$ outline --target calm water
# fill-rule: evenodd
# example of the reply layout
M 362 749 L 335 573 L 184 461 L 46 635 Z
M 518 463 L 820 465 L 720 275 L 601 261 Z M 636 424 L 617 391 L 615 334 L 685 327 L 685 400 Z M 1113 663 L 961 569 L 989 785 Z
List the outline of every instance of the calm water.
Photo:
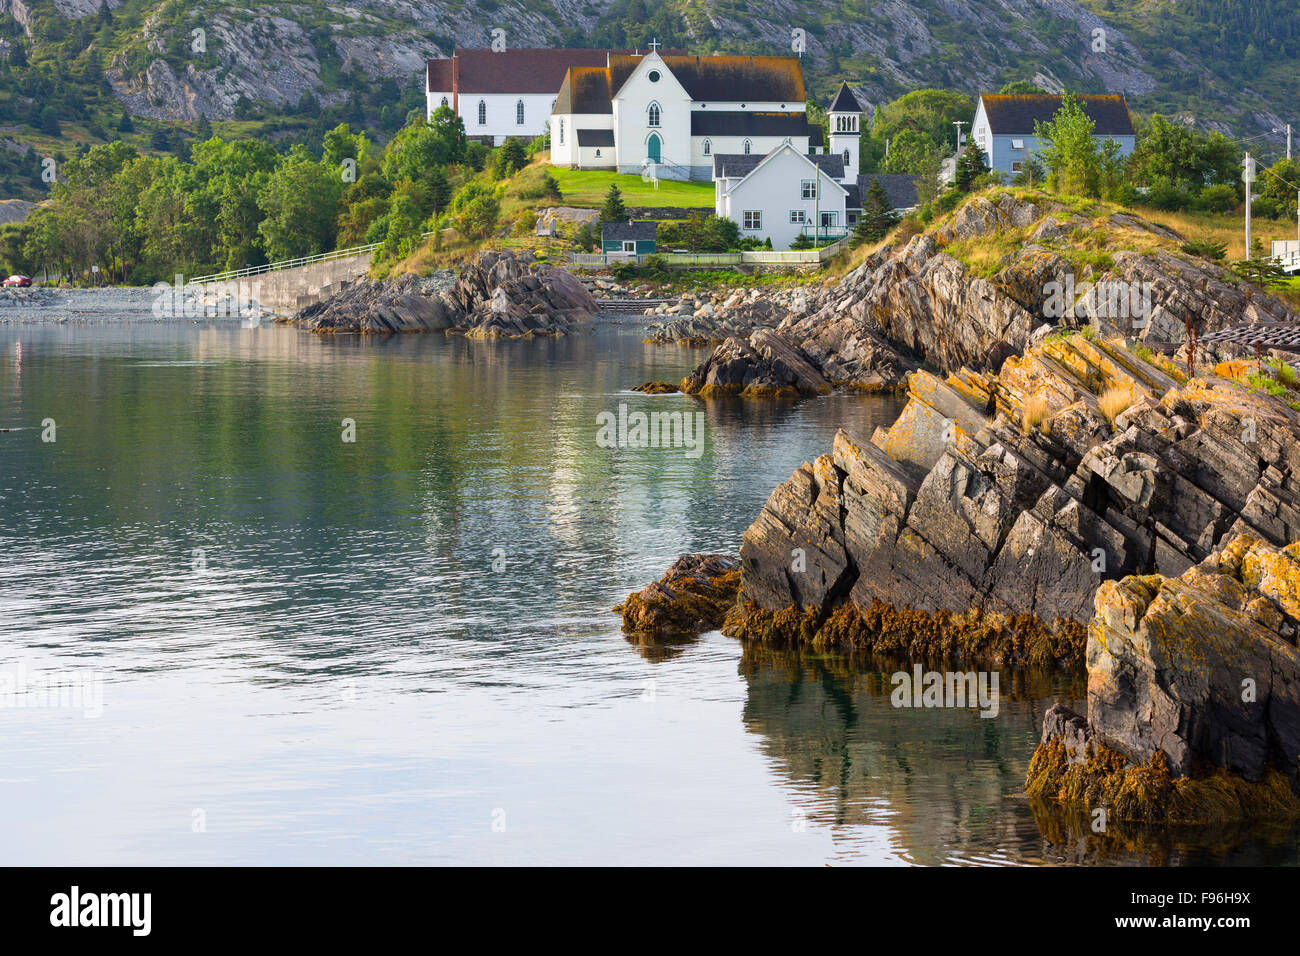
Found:
M 706 409 L 704 454 L 596 447 L 599 412 L 703 409 L 683 396 L 645 397 L 626 390 L 645 379 L 676 380 L 702 357 L 696 350 L 644 346 L 637 323 L 599 325 L 593 335 L 557 342 L 478 343 L 432 336 L 326 341 L 289 329 L 140 322 L 0 327 L 0 426 L 20 429 L 0 436 L 0 677 L 30 692 L 0 711 L 0 809 L 8 826 L 0 863 L 792 863 L 1296 862 L 1296 831 L 1209 835 L 1080 837 L 1079 823 L 1034 810 L 1018 792 L 1047 702 L 1081 696 L 1080 682 L 1049 675 L 1004 675 L 999 717 L 982 720 L 975 710 L 893 710 L 888 696 L 894 663 L 749 651 L 717 633 L 676 647 L 642 648 L 626 641 L 610 608 L 685 551 L 732 550 L 775 484 L 827 447 L 841 424 L 865 436 L 899 412 L 897 399 L 835 397 L 793 405 L 715 404 Z M 42 677 L 85 694 L 39 708 Z M 55 421 L 55 442 L 42 442 L 43 420 Z M 343 441 L 343 419 L 355 422 L 355 442 Z

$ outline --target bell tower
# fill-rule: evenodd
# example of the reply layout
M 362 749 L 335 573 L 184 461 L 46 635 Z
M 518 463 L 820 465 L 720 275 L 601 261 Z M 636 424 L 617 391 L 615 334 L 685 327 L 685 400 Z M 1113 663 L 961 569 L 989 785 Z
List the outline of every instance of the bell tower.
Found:
M 839 155 L 844 161 L 845 173 L 844 182 L 856 183 L 859 172 L 860 132 L 859 124 L 862 108 L 847 84 L 842 83 L 828 110 L 830 132 L 828 152 L 832 155 Z

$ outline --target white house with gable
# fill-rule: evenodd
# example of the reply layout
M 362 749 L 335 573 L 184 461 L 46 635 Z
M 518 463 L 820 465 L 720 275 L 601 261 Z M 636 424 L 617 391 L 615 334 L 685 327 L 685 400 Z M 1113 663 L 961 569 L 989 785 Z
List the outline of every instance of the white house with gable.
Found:
M 843 236 L 847 217 L 849 192 L 841 181 L 845 178 L 842 157 L 838 155 L 810 155 L 785 141 L 763 156 L 726 154 L 714 157 L 715 213 L 720 217 L 730 218 L 740 226 L 741 236 L 771 240 L 773 249 L 788 250 L 800 234 L 813 234 L 813 225 L 820 222 L 822 235 Z
M 787 250 L 801 234 L 824 241 L 844 236 L 856 225 L 873 182 L 878 181 L 885 194 L 885 203 L 897 214 L 917 206 L 916 176 L 859 173 L 859 157 L 861 105 L 846 84 L 842 85 L 828 108 L 830 150 L 824 154 L 814 146 L 811 150 L 786 139 L 762 155 L 744 154 L 714 155 L 715 214 L 736 221 L 744 238 L 771 239 L 773 250 Z

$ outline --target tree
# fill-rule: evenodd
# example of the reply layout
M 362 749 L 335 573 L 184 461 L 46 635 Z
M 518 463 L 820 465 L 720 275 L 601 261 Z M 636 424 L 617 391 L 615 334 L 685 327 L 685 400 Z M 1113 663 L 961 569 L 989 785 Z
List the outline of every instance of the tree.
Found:
M 955 186 L 962 193 L 970 192 L 975 182 L 989 171 L 984 158 L 984 153 L 978 144 L 972 141 L 965 148 L 957 159 L 955 173 Z
M 513 137 L 507 139 L 497 152 L 494 162 L 493 172 L 496 179 L 505 179 L 521 169 L 527 164 L 527 156 L 522 141 Z
M 1093 136 L 1095 125 L 1085 112 L 1077 99 L 1067 92 L 1063 94 L 1061 108 L 1048 123 L 1035 122 L 1035 135 L 1040 144 L 1038 154 L 1047 170 L 1049 187 L 1057 192 L 1073 195 L 1094 197 L 1100 195 L 1100 184 L 1102 169 L 1102 153 Z
M 622 199 L 621 191 L 616 183 L 612 183 L 608 191 L 601 211 L 600 218 L 602 222 L 623 222 L 628 220 L 628 214 Z
M 878 177 L 872 179 L 863 201 L 863 209 L 855 230 L 855 235 L 858 240 L 864 242 L 874 242 L 884 238 L 900 219 L 893 211 L 886 192 Z
M 1042 95 L 1045 91 L 1030 81 L 1017 80 L 1005 84 L 998 92 L 999 95 Z
M 333 249 L 339 200 L 343 184 L 337 170 L 327 168 L 315 161 L 303 146 L 296 146 L 269 177 L 257 200 L 265 219 L 257 226 L 268 256 L 272 260 L 301 257 Z

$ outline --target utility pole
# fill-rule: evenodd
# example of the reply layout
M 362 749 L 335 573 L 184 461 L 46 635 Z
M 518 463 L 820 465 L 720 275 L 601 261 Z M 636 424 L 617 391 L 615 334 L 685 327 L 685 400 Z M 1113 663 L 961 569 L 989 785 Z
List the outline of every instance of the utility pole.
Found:
M 1250 260 L 1252 256 L 1251 218 L 1252 214 L 1252 184 L 1255 178 L 1255 166 L 1250 154 L 1246 151 L 1243 163 L 1243 180 L 1245 184 L 1245 242 L 1246 246 L 1245 259 Z
M 1286 127 L 1287 140 L 1286 157 L 1289 162 L 1292 158 L 1292 125 L 1288 123 Z
M 967 125 L 967 121 L 954 121 L 953 125 L 957 127 L 957 142 L 956 155 L 960 156 L 962 149 L 962 126 Z

